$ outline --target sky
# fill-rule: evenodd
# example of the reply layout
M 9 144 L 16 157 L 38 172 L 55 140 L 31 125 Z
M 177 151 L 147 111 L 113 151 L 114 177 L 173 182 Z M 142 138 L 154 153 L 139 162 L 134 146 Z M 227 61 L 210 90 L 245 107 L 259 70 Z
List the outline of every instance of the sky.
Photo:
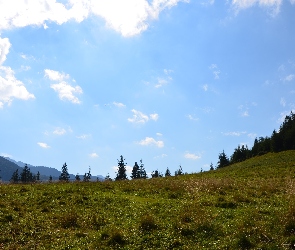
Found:
M 224 151 L 229 157 L 238 145 L 252 147 L 255 137 L 270 136 L 274 129 L 278 130 L 285 116 L 295 109 L 295 0 L 149 0 L 0 0 L 0 155 L 33 165 L 52 167 L 60 170 L 66 161 L 70 174 L 85 174 L 90 166 L 92 175 L 116 176 L 117 160 L 123 155 L 127 164 L 127 173 L 129 177 L 133 165 L 142 159 L 147 173 L 157 170 L 164 173 L 168 167 L 173 174 L 181 165 L 184 172 L 193 173 L 208 170 L 211 163 L 216 166 L 219 154 Z

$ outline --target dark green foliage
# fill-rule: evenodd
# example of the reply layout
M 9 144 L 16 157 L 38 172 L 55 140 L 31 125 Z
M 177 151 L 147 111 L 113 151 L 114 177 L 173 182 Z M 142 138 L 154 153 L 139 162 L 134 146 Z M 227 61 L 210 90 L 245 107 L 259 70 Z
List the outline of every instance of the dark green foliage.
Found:
M 69 181 L 70 176 L 68 172 L 67 164 L 65 162 L 64 164 L 61 171 L 61 175 L 59 176 L 59 180 L 62 181 Z
M 36 179 L 35 178 L 31 172 L 29 167 L 27 165 L 27 163 L 23 169 L 22 173 L 20 175 L 20 181 L 24 183 L 27 183 L 32 182 Z
M 112 179 L 109 174 L 109 172 L 105 178 L 105 181 L 112 181 Z
M 151 177 L 154 178 L 163 177 L 163 175 L 157 170 L 156 170 L 151 173 Z
M 182 175 L 183 175 L 183 171 L 181 165 L 180 165 L 178 170 L 175 171 L 175 176 Z
M 84 174 L 83 179 L 84 182 L 89 182 L 91 179 L 91 169 L 89 166 L 89 172 Z
M 141 179 L 146 179 L 147 177 L 146 171 L 144 167 L 144 164 L 142 162 L 142 158 L 140 161 L 139 172 L 139 174 Z
M 156 229 L 157 227 L 154 217 L 150 215 L 145 215 L 141 218 L 140 223 L 140 229 L 144 231 L 150 231 Z
M 16 169 L 13 173 L 11 179 L 9 180 L 13 183 L 18 183 L 19 179 L 18 169 Z
M 120 159 L 121 160 L 117 160 L 118 162 L 117 176 L 116 176 L 115 180 L 126 180 L 128 179 L 126 173 L 126 164 L 128 164 L 124 162 L 125 160 L 121 154 Z
M 48 182 L 49 181 L 51 183 L 53 179 L 51 175 L 50 174 Z
M 75 177 L 75 181 L 78 181 L 78 183 L 81 179 L 78 173 L 77 173 Z
M 168 167 L 167 168 L 165 173 L 165 177 L 167 177 L 171 176 L 171 173 Z
M 219 160 L 218 163 L 217 168 L 222 168 L 228 166 L 230 162 L 228 158 L 224 152 L 224 149 L 223 152 L 219 154 L 219 158 L 218 156 Z
M 132 178 L 130 179 L 139 179 L 140 178 L 140 174 L 139 167 L 137 163 L 136 161 L 133 167 L 132 172 L 130 177 Z
M 230 164 L 237 163 L 243 161 L 245 161 L 248 157 L 249 159 L 250 153 L 250 151 L 247 146 L 242 145 L 242 147 L 238 146 L 235 150 L 231 157 L 230 158 Z
M 210 165 L 210 171 L 213 171 L 214 169 L 214 167 L 212 163 Z

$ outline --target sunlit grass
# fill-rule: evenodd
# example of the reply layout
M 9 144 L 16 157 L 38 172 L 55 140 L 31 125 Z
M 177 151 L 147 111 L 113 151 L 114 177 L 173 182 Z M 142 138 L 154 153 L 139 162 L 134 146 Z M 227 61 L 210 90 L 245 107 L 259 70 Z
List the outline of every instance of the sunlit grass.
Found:
M 84 183 L 63 183 L 16 185 L 0 185 L 0 249 L 252 249 L 293 249 L 295 242 L 295 151 L 289 151 L 276 154 L 269 154 L 253 158 L 247 161 L 214 171 L 174 177 L 127 181 Z

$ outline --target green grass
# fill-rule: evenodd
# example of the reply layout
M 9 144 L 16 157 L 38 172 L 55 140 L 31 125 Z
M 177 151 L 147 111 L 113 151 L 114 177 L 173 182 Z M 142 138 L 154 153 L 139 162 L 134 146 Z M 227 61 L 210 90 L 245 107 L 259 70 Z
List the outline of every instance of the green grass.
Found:
M 76 183 L 61 183 L 22 185 L 0 185 L 0 249 L 295 249 L 295 151 L 288 151 L 276 154 L 268 154 L 215 171 L 174 177 L 114 182 Z

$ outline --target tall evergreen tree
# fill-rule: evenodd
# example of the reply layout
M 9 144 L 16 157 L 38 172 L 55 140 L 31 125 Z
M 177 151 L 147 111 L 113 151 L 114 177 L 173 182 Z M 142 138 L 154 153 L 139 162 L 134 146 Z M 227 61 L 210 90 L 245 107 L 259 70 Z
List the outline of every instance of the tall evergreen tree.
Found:
M 38 181 L 39 183 L 40 179 L 40 172 L 38 170 L 36 177 L 36 181 Z
M 139 179 L 140 177 L 140 170 L 138 165 L 136 161 L 133 167 L 132 172 L 130 177 L 133 179 Z
M 217 168 L 221 168 L 229 165 L 230 162 L 228 158 L 224 152 L 224 149 L 223 152 L 219 154 L 219 159 Z
M 117 176 L 116 176 L 115 180 L 126 180 L 128 179 L 126 173 L 126 164 L 128 164 L 124 162 L 125 160 L 121 154 L 120 159 L 121 160 L 117 160 L 118 162 Z
M 62 181 L 69 181 L 70 176 L 68 172 L 67 164 L 65 162 L 64 164 L 61 171 L 61 175 L 59 176 L 59 180 Z
M 214 167 L 211 161 L 210 167 L 210 171 L 213 171 L 214 169 Z
M 20 178 L 21 182 L 26 183 L 33 182 L 34 180 L 33 175 L 30 170 L 30 169 L 27 165 L 27 163 L 23 169 L 22 173 L 20 174 Z
M 11 179 L 9 180 L 13 183 L 18 183 L 19 179 L 18 169 L 16 169 L 13 173 Z
M 144 167 L 144 164 L 142 162 L 142 158 L 140 161 L 139 172 L 141 180 L 142 179 L 146 179 L 147 177 L 146 171 Z
M 91 179 L 91 175 L 90 171 L 91 173 L 91 169 L 89 166 L 89 172 L 84 174 L 83 181 L 85 182 L 89 182 Z
M 75 177 L 75 181 L 79 182 L 81 179 L 79 175 L 79 173 L 77 173 Z

